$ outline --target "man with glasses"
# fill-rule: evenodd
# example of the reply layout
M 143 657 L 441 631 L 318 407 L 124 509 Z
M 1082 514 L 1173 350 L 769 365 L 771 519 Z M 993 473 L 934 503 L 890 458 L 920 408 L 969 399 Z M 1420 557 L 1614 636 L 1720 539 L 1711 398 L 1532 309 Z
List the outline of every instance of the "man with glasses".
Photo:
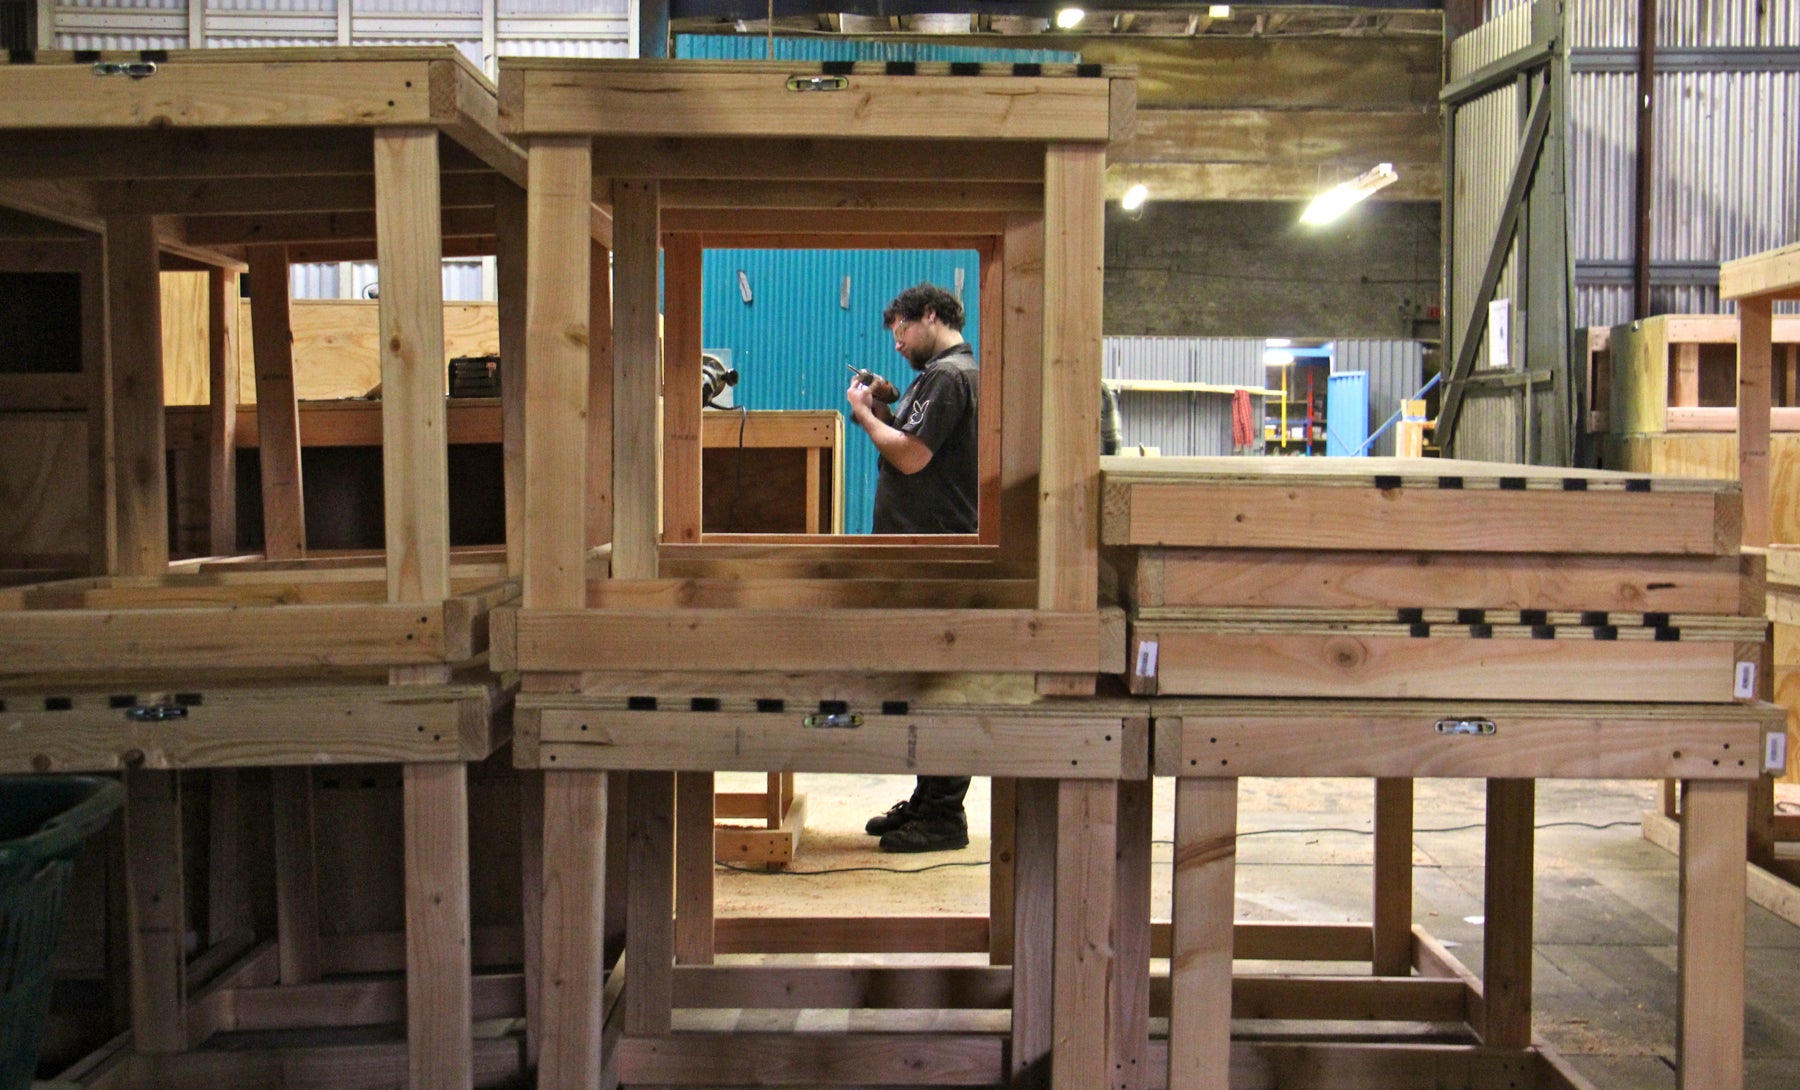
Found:
M 864 430 L 881 454 L 873 514 L 873 531 L 878 534 L 974 534 L 978 528 L 978 460 L 977 365 L 971 348 L 963 338 L 964 310 L 956 296 L 928 282 L 902 291 L 884 310 L 884 324 L 893 336 L 895 350 L 904 356 L 918 374 L 891 409 L 879 399 L 866 371 L 853 380 L 846 394 L 854 422 Z M 969 777 L 919 776 L 913 796 L 867 822 L 866 832 L 879 836 L 883 852 L 921 852 L 960 849 L 969 844 L 964 803 Z

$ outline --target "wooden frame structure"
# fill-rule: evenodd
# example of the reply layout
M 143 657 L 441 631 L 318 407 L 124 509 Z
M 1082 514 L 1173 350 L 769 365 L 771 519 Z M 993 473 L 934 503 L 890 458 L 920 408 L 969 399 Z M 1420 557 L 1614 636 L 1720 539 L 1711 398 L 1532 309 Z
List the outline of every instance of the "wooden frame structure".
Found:
M 0 67 L 0 124 L 8 149 L 0 180 L 8 246 L 30 250 L 34 236 L 84 257 L 84 375 L 64 377 L 0 376 L 0 404 L 27 410 L 81 408 L 92 443 L 91 578 L 12 590 L 0 608 L 15 651 L 0 685 L 29 728 L 8 736 L 1 761 L 7 769 L 125 770 L 130 1044 L 84 1076 L 89 1083 L 266 1085 L 272 1064 L 340 1086 L 385 1079 L 420 1087 L 469 1086 L 476 1070 L 520 1065 L 516 1043 L 472 1040 L 472 1014 L 496 1005 L 470 971 L 468 767 L 505 743 L 510 692 L 480 668 L 492 608 L 518 594 L 517 559 L 453 558 L 448 542 L 441 256 L 498 252 L 503 300 L 521 298 L 525 155 L 498 133 L 496 89 L 453 48 L 205 51 L 123 55 L 35 54 Z M 307 555 L 288 315 L 288 262 L 372 258 L 379 264 L 385 553 L 346 562 Z M 207 571 L 169 563 L 159 268 L 211 268 L 211 400 L 207 436 L 214 550 L 231 551 L 238 272 L 250 270 L 267 552 Z M 381 955 L 338 965 L 406 970 L 404 980 L 367 982 L 364 1011 L 320 977 L 311 766 L 372 761 L 400 763 L 403 788 L 406 926 Z M 182 770 L 213 769 L 216 837 L 233 837 L 235 768 L 274 767 L 280 933 L 273 947 L 220 939 L 194 959 L 183 950 Z M 210 1052 L 199 1047 L 219 1029 L 359 1023 L 374 1011 L 406 1023 L 406 1040 L 353 1053 Z M 502 318 L 502 340 L 521 356 L 523 314 Z M 517 396 L 502 428 L 508 447 L 517 444 Z M 228 870 L 214 873 L 212 897 L 235 880 Z
M 1105 1050 L 1082 1045 L 1077 1027 L 1105 1014 L 1104 959 L 1088 941 L 1110 919 L 1111 820 L 1083 829 L 1082 816 L 1111 811 L 1130 760 L 1121 713 L 1062 709 L 1049 695 L 1093 693 L 1096 677 L 1123 665 L 1122 626 L 1098 606 L 1096 553 L 1103 173 L 1107 145 L 1128 135 L 1133 83 L 1096 66 L 827 65 L 505 61 L 501 69 L 502 129 L 525 143 L 530 159 L 528 482 L 523 601 L 496 614 L 495 665 L 522 673 L 517 762 L 546 772 L 541 982 L 527 987 L 539 1031 L 539 1085 L 576 1088 L 610 1076 L 707 1085 L 790 1072 L 801 1082 L 826 1070 L 889 1082 L 1007 1081 L 1006 1031 L 896 1037 L 882 1031 L 775 1039 L 751 1034 L 672 1037 L 677 980 L 724 988 L 722 971 L 673 964 L 711 959 L 709 823 L 713 770 L 843 768 L 896 771 L 971 766 L 1019 781 L 1019 823 L 1029 827 L 1034 948 L 1069 960 L 1071 975 L 1053 996 L 1046 964 L 1027 968 L 1011 1063 L 1050 1069 L 1055 1086 L 1099 1085 Z M 663 400 L 661 430 L 649 426 L 659 391 L 699 388 L 699 266 L 707 246 L 965 248 L 979 251 L 983 428 L 980 533 L 950 540 L 774 538 L 708 544 L 699 533 L 699 404 L 684 397 Z M 920 973 L 815 972 L 833 1006 L 872 986 L 898 1006 L 967 1006 Z M 1072 715 L 1104 737 L 1100 770 L 1045 759 L 1032 736 Z M 1024 679 L 999 701 L 958 694 L 951 709 L 932 704 L 943 677 L 974 672 Z M 612 274 L 571 229 L 594 197 L 613 212 Z M 609 823 L 634 846 L 629 891 L 596 846 Z M 626 973 L 606 977 L 591 954 L 612 930 L 623 913 Z M 754 753 L 724 754 L 716 746 L 747 730 L 766 740 Z M 590 579 L 582 547 L 608 541 L 608 570 Z M 666 264 L 661 355 L 655 291 L 659 249 Z M 628 725 L 655 733 L 657 754 L 624 744 Z M 675 886 L 648 879 L 672 853 L 678 861 Z M 1011 874 L 995 878 L 1000 898 L 1012 895 Z M 916 1047 L 930 1059 L 916 1067 L 901 1058 Z M 627 782 L 623 823 L 612 807 Z M 1067 845 L 1057 863 L 1058 813 Z
M 1178 777 L 1167 1050 L 1149 1061 L 1171 1086 L 1225 1088 L 1233 1075 L 1288 1086 L 1353 1086 L 1373 1077 L 1474 1087 L 1588 1085 L 1530 1035 L 1533 781 L 1537 778 L 1669 777 L 1683 781 L 1679 1074 L 1681 1087 L 1742 1086 L 1743 910 L 1739 869 L 1748 786 L 1764 771 L 1765 742 L 1782 714 L 1743 690 L 1739 672 L 1761 661 L 1761 564 L 1739 556 L 1740 493 L 1734 484 L 1446 460 L 1360 459 L 1303 465 L 1230 459 L 1103 459 L 1103 541 L 1129 613 L 1133 689 L 1153 694 L 1154 773 Z M 1220 928 L 1232 911 L 1237 779 L 1244 776 L 1367 776 L 1376 779 L 1376 852 L 1372 923 L 1348 928 L 1297 926 L 1275 935 Z M 1412 778 L 1483 777 L 1489 799 L 1485 968 L 1479 980 L 1411 919 Z M 1338 1028 L 1271 1042 L 1232 1034 L 1232 1017 L 1265 1016 L 1353 1021 L 1393 1016 L 1463 1029 L 1371 1044 Z M 1232 977 L 1232 957 L 1368 963 L 1375 979 Z M 1148 828 L 1121 826 L 1120 841 L 1148 841 Z

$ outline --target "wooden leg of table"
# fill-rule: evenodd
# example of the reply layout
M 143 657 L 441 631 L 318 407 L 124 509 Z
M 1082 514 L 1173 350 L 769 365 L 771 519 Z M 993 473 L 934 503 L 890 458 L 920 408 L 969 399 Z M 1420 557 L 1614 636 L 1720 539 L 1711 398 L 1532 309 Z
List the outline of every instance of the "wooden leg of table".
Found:
M 1677 1052 L 1679 1086 L 1684 1090 L 1738 1090 L 1743 1086 L 1745 933 L 1747 784 L 1733 781 L 1688 781 L 1683 784 L 1680 856 Z
M 685 772 L 676 774 L 676 905 L 674 958 L 679 964 L 711 964 L 714 959 L 714 797 L 715 775 L 711 772 Z M 779 774 L 770 775 L 771 798 L 779 805 Z
M 675 778 L 672 772 L 629 772 L 627 811 L 628 867 L 632 881 L 628 892 L 626 936 L 628 956 L 625 1032 L 634 1035 L 663 1035 L 671 1030 L 674 937 L 672 923 Z
M 610 970 L 624 951 L 627 917 L 628 891 L 630 887 L 627 806 L 630 777 L 626 772 L 609 772 L 605 774 L 609 813 L 613 816 L 605 825 L 604 864 L 606 879 L 604 886 L 604 920 L 605 950 L 604 965 Z
M 542 951 L 540 1038 L 541 1045 L 537 1086 L 542 1090 L 588 1090 L 601 1085 L 604 971 L 600 955 L 604 942 L 603 906 L 611 889 L 604 863 L 609 828 L 608 813 L 610 773 L 594 771 L 544 772 Z
M 1016 806 L 1014 811 L 1013 968 L 1014 985 L 1011 1062 L 1012 1086 L 1018 1090 L 1040 1090 L 1048 1086 L 1053 1037 L 1052 990 L 1056 925 L 1057 837 L 1058 790 L 1056 781 L 1041 779 L 1012 780 Z
M 1151 904 L 1152 779 L 1120 781 L 1118 797 L 1118 834 L 1115 858 L 1117 879 L 1114 924 L 1114 968 L 1113 1046 L 1114 1077 L 1110 1085 L 1117 1090 L 1142 1090 L 1148 1080 L 1150 920 Z
M 312 770 L 306 767 L 285 767 L 272 770 L 273 831 L 276 861 L 277 937 L 281 983 L 292 984 L 317 981 L 320 975 L 320 912 L 317 873 L 315 806 Z
M 1535 781 L 1528 779 L 1491 779 L 1487 786 L 1487 818 L 1483 987 L 1484 1011 L 1482 1038 L 1485 1045 L 1498 1048 L 1526 1048 L 1531 1042 L 1531 1019 Z
M 207 914 L 209 947 L 249 933 L 247 904 L 244 893 L 241 843 L 242 815 L 239 776 L 236 769 L 214 769 L 209 772 Z
M 1383 778 L 1375 781 L 1374 905 L 1373 922 L 1373 973 L 1378 976 L 1409 976 L 1412 968 L 1412 846 L 1414 807 L 1414 782 L 1407 778 Z
M 1663 815 L 1670 820 L 1679 820 L 1679 798 L 1678 781 L 1671 779 L 1662 779 L 1659 784 L 1659 802 Z
M 142 1053 L 174 1053 L 187 1047 L 181 804 L 177 772 L 132 770 L 125 774 L 126 800 L 124 814 L 127 863 L 126 875 L 131 969 L 131 1023 L 135 1048 Z
M 1200 1090 L 1226 1090 L 1229 1084 L 1232 949 L 1235 906 L 1235 855 L 1237 812 L 1237 781 L 1230 779 L 1177 779 L 1174 874 L 1173 878 L 1168 1086 Z
M 472 992 L 467 766 L 458 762 L 403 765 L 403 798 L 405 845 L 408 1083 L 412 1090 L 442 1090 L 473 1085 Z
M 994 778 L 990 784 L 989 950 L 990 965 L 1012 964 L 1014 947 L 1015 822 L 1017 803 L 1016 781 L 1010 778 Z
M 1064 780 L 1059 782 L 1055 957 L 1053 988 L 1054 1042 L 1051 1079 L 1054 1090 L 1087 1090 L 1104 1085 L 1112 1073 L 1113 908 L 1117 890 L 1114 862 L 1117 845 L 1118 781 Z
M 519 770 L 520 794 L 521 910 L 523 969 L 526 1008 L 525 1067 L 536 1070 L 541 1053 L 543 932 L 545 848 L 545 773 L 534 769 Z

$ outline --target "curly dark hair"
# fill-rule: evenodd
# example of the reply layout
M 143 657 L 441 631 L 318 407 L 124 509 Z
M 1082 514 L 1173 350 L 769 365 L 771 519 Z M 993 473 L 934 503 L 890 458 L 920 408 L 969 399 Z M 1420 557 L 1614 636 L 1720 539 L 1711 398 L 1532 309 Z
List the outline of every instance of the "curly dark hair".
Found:
M 964 310 L 962 304 L 953 294 L 929 282 L 923 282 L 903 291 L 888 305 L 883 314 L 883 325 L 891 329 L 898 321 L 917 321 L 922 319 L 927 311 L 934 312 L 941 323 L 951 329 L 960 332 L 964 324 Z

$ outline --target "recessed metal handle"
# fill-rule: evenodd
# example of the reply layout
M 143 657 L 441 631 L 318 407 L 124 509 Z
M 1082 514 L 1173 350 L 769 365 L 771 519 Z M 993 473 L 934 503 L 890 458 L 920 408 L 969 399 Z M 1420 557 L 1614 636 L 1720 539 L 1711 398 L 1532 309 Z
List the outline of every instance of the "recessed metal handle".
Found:
M 803 721 L 804 727 L 818 729 L 854 729 L 862 726 L 863 718 L 860 713 L 842 713 L 826 714 L 822 713 L 806 716 Z
M 126 76 L 135 80 L 145 78 L 155 74 L 157 70 L 157 63 L 142 61 L 140 62 L 96 62 L 93 66 L 93 73 L 97 76 Z
M 138 722 L 160 722 L 186 718 L 189 710 L 180 704 L 166 703 L 160 704 L 135 706 L 124 710 L 127 719 Z
M 1436 732 L 1443 735 L 1470 735 L 1491 736 L 1497 732 L 1497 723 L 1487 719 L 1441 719 L 1435 723 Z
M 787 89 L 794 91 L 841 91 L 848 88 L 849 82 L 846 77 L 839 75 L 821 75 L 817 76 L 790 76 L 786 82 Z

